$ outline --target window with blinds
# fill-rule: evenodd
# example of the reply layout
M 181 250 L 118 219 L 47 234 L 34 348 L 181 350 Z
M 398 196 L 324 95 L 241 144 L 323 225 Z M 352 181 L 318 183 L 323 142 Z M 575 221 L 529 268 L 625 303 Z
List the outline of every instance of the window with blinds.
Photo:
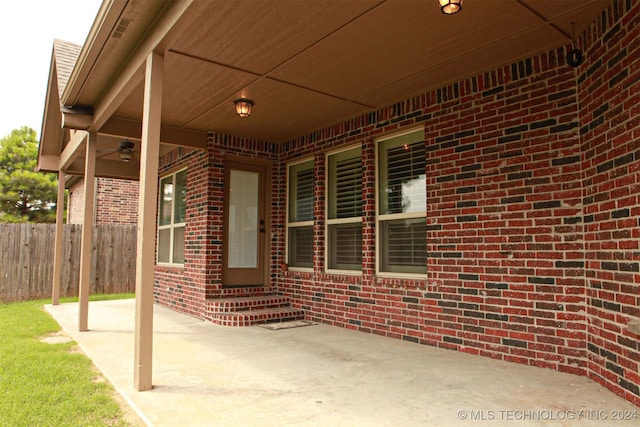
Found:
M 288 170 L 288 194 L 287 249 L 287 261 L 290 267 L 313 268 L 313 203 L 314 164 L 312 159 L 301 163 L 289 165 Z
M 381 271 L 417 273 L 426 272 L 427 255 L 426 244 L 426 239 L 427 225 L 424 218 L 409 219 L 381 221 L 381 242 L 385 249 L 381 253 Z
M 326 256 L 327 268 L 331 270 L 361 270 L 362 264 L 362 152 L 360 146 L 344 151 L 327 155 L 327 233 Z
M 387 213 L 391 214 L 398 213 L 420 211 L 426 210 L 426 185 L 424 141 L 405 144 L 399 147 L 390 148 L 387 152 L 387 192 L 388 196 L 387 205 Z
M 289 266 L 294 267 L 298 267 L 313 268 L 313 227 L 302 226 L 300 227 L 293 227 L 289 228 L 288 250 L 289 254 Z
M 378 271 L 384 273 L 413 273 L 424 274 L 427 270 L 427 259 L 426 238 L 427 234 L 426 215 L 426 159 L 424 131 L 420 130 L 379 141 L 378 150 L 378 210 L 377 215 L 378 231 Z

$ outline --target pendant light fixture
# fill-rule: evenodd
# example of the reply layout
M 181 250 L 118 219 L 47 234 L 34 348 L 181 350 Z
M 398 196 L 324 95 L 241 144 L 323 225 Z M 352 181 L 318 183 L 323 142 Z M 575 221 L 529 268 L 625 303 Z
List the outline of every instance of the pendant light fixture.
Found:
M 246 98 L 240 98 L 233 101 L 234 102 L 237 114 L 241 117 L 249 117 L 251 113 L 252 107 L 255 103 L 251 100 Z
M 462 10 L 462 6 L 463 0 L 438 0 L 442 13 L 449 15 L 454 14 Z

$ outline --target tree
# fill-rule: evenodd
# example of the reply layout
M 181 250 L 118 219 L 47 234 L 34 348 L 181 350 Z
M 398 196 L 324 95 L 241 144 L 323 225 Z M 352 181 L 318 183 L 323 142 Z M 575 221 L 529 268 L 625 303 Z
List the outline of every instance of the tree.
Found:
M 38 144 L 36 132 L 27 126 L 14 130 L 7 136 L 0 139 L 0 222 L 55 222 L 57 190 L 57 178 L 56 174 L 35 172 L 37 160 Z

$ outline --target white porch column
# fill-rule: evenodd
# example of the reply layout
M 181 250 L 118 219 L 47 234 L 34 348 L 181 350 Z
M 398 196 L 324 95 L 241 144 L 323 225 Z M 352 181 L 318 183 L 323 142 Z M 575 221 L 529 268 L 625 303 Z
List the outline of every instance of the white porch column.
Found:
M 88 331 L 88 301 L 90 286 L 91 261 L 92 249 L 92 237 L 94 218 L 95 177 L 97 132 L 90 132 L 87 139 L 86 146 L 85 163 L 84 186 L 84 212 L 82 226 L 80 268 L 79 291 L 79 331 Z
M 65 174 L 63 170 L 60 170 L 58 176 L 57 210 L 56 215 L 55 241 L 54 252 L 53 272 L 52 295 L 52 305 L 58 305 L 59 303 L 60 287 L 63 252 L 64 209 L 65 195 Z
M 152 349 L 153 327 L 153 290 L 155 255 L 156 221 L 161 113 L 163 70 L 163 56 L 153 52 L 148 55 L 146 63 L 140 163 L 140 174 L 137 243 L 136 276 L 136 312 L 134 370 L 134 386 L 137 391 L 144 391 L 152 388 Z

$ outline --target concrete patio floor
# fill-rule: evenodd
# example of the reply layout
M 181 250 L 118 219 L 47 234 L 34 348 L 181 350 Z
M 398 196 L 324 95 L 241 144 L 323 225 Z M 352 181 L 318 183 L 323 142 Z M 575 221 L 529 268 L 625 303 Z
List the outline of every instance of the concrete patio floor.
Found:
M 153 426 L 485 426 L 507 425 L 528 426 L 639 426 L 640 410 L 586 378 L 419 345 L 324 325 L 317 325 L 274 331 L 259 327 L 234 328 L 217 326 L 155 305 L 154 317 L 154 389 L 137 393 L 133 388 L 133 367 L 135 300 L 90 302 L 88 332 L 78 333 L 78 304 L 47 305 L 46 309 L 106 376 L 145 422 Z

